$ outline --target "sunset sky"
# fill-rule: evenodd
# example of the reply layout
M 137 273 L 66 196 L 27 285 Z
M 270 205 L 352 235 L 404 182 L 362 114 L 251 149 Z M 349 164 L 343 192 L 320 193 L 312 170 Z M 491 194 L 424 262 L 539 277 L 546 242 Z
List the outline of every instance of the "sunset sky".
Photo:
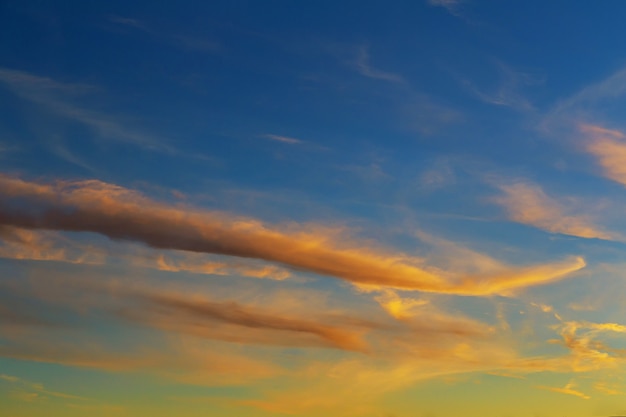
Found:
M 8 417 L 233 417 L 301 416 L 306 417 L 609 417 L 626 413 L 626 1 L 519 0 L 311 1 L 60 1 L 8 0 L 0 1 L 0 415 Z

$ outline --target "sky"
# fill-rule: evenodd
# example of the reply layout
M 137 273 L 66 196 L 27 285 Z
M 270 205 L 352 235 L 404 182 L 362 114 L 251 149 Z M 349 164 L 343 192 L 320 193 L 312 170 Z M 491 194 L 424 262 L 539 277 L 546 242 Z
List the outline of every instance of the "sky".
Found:
M 448 417 L 585 417 L 626 415 L 626 121 L 625 2 L 444 0 L 382 1 L 64 1 L 0 0 L 0 414 L 8 417 L 209 416 Z

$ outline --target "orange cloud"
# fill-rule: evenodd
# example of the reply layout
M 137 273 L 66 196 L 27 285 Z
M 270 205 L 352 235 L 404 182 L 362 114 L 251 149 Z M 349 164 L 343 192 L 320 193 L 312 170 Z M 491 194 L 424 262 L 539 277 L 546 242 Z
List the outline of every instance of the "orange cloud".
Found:
M 229 341 L 283 345 L 332 347 L 341 349 L 360 351 L 367 347 L 360 336 L 366 326 L 373 327 L 372 323 L 349 319 L 343 320 L 335 318 L 338 323 L 343 322 L 343 326 L 329 324 L 309 318 L 290 316 L 239 304 L 231 301 L 219 302 L 179 295 L 142 293 L 135 296 L 140 303 L 129 309 L 123 311 L 123 316 L 164 330 Z M 352 329 L 345 324 L 352 323 Z
M 579 129 L 588 136 L 587 151 L 596 157 L 603 170 L 604 175 L 608 178 L 623 185 L 626 185 L 626 148 L 625 135 L 620 131 L 603 128 L 599 126 L 589 125 L 584 124 L 579 126 Z
M 108 372 L 135 372 L 155 375 L 167 379 L 195 385 L 237 385 L 256 380 L 274 377 L 285 372 L 282 368 L 269 362 L 258 360 L 248 356 L 235 353 L 232 348 L 227 352 L 215 346 L 201 343 L 197 341 L 180 338 L 174 343 L 155 345 L 153 340 L 152 345 L 123 351 L 114 351 L 91 340 L 79 337 L 71 344 L 58 342 L 52 343 L 49 338 L 41 339 L 35 338 L 25 339 L 0 346 L 0 356 L 21 360 L 57 364 L 74 367 L 95 369 Z M 41 385 L 39 392 L 58 396 L 65 395 L 45 390 Z
M 118 281 L 89 280 L 83 279 L 51 278 L 32 286 L 18 282 L 6 286 L 5 296 L 16 295 L 16 301 L 0 306 L 0 333 L 6 329 L 16 329 L 18 339 L 28 334 L 43 332 L 55 333 L 61 327 L 66 328 L 63 321 L 51 322 L 41 318 L 47 315 L 36 311 L 25 299 L 42 302 L 48 306 L 46 312 L 58 310 L 68 312 L 104 311 L 118 319 L 122 319 L 132 324 L 165 331 L 176 338 L 187 335 L 210 340 L 231 342 L 248 345 L 257 345 L 330 348 L 362 352 L 369 350 L 365 336 L 372 331 L 382 329 L 387 324 L 344 313 L 335 309 L 326 308 L 323 315 L 314 310 L 325 304 L 315 293 L 307 294 L 282 291 L 264 296 L 256 292 L 252 301 L 247 296 L 241 301 L 222 292 L 220 301 L 201 295 L 203 292 L 186 290 L 186 292 L 160 288 L 156 290 L 136 282 L 121 286 Z M 306 302 L 302 300 L 303 295 L 308 297 Z
M 44 261 L 59 261 L 80 264 L 102 264 L 104 261 L 103 253 L 95 248 L 80 246 L 67 241 L 61 243 L 61 239 L 58 235 L 48 232 L 38 232 L 21 228 L 0 225 L 0 258 L 37 260 Z
M 289 278 L 292 274 L 284 268 L 274 265 L 258 265 L 247 262 L 229 262 L 206 259 L 206 255 L 179 251 L 166 254 L 161 253 L 153 254 L 147 254 L 138 247 L 130 245 L 121 251 L 117 251 L 105 246 L 79 243 L 59 233 L 47 231 L 36 231 L 8 226 L 0 226 L 0 258 L 27 260 L 66 262 L 76 264 L 103 265 L 108 258 L 115 258 L 119 261 L 129 262 L 132 266 L 137 266 L 165 271 L 176 272 L 182 271 L 197 274 L 226 275 L 236 275 L 277 280 L 283 280 Z
M 164 271 L 177 272 L 181 271 L 202 274 L 225 275 L 241 275 L 249 277 L 273 279 L 274 280 L 283 280 L 288 278 L 292 275 L 288 270 L 274 265 L 266 265 L 258 266 L 241 263 L 209 261 L 200 259 L 196 254 L 179 254 L 175 257 L 159 254 L 156 258 L 156 262 L 149 262 L 152 260 L 138 259 L 137 260 L 141 266 L 152 267 Z
M 519 182 L 513 184 L 499 186 L 504 195 L 495 200 L 508 211 L 510 219 L 516 222 L 529 225 L 554 233 L 558 233 L 585 238 L 594 238 L 610 240 L 615 240 L 619 237 L 595 225 L 588 216 L 572 214 L 561 204 L 554 199 L 545 194 L 540 186 Z
M 440 337 L 450 336 L 471 337 L 486 337 L 493 334 L 495 329 L 481 322 L 459 315 L 447 314 L 438 310 L 427 300 L 399 296 L 395 291 L 387 290 L 374 298 L 389 315 L 403 322 L 412 334 L 418 334 L 422 336 L 428 335 L 432 336 L 436 334 Z
M 29 339 L 20 334 L 0 346 L 0 356 L 98 369 L 113 372 L 133 372 L 146 373 L 185 383 L 202 385 L 246 383 L 261 378 L 276 378 L 270 385 L 277 391 L 265 391 L 256 400 L 244 400 L 245 405 L 278 412 L 301 414 L 332 410 L 347 415 L 351 411 L 345 402 L 346 395 L 359 403 L 363 412 L 370 412 L 382 395 L 425 380 L 475 372 L 504 374 L 510 376 L 539 372 L 584 372 L 614 366 L 593 352 L 585 353 L 585 349 L 616 356 L 592 338 L 580 344 L 586 333 L 625 332 L 621 324 L 576 322 L 558 327 L 559 333 L 571 337 L 569 354 L 552 357 L 521 357 L 511 334 L 499 335 L 495 327 L 458 314 L 445 313 L 426 303 L 389 291 L 376 297 L 381 304 L 396 301 L 409 308 L 391 309 L 399 319 L 378 324 L 373 320 L 346 315 L 332 310 L 326 314 L 314 314 L 323 302 L 304 300 L 305 292 L 292 297 L 283 292 L 272 294 L 274 303 L 254 295 L 257 304 L 217 301 L 200 297 L 197 291 L 178 293 L 161 288 L 151 290 L 137 284 L 121 285 L 119 279 L 109 285 L 101 280 L 78 280 L 72 284 L 62 277 L 61 281 L 43 279 L 37 295 L 51 307 L 54 303 L 45 285 L 73 295 L 72 285 L 79 286 L 79 293 L 95 305 L 88 306 L 73 297 L 57 299 L 56 304 L 66 309 L 73 303 L 80 304 L 82 312 L 119 312 L 135 326 L 142 325 L 166 332 L 150 335 L 150 345 L 137 338 L 137 345 L 124 352 L 98 347 L 93 334 L 73 333 L 72 344 L 54 336 L 55 329 L 36 329 L 35 337 Z M 329 356 L 314 349 L 303 349 L 287 370 L 272 364 L 284 352 L 265 348 L 255 351 L 254 345 L 343 348 L 342 354 Z M 35 286 L 30 283 L 21 285 L 32 292 Z M 268 362 L 253 357 L 259 351 Z M 154 342 L 168 339 L 166 347 Z M 28 294 L 20 293 L 20 298 L 26 299 Z
M 38 183 L 0 175 L 0 224 L 25 228 L 94 232 L 111 238 L 142 242 L 154 248 L 226 255 L 264 260 L 296 269 L 339 278 L 355 284 L 465 295 L 486 295 L 508 293 L 512 290 L 556 281 L 586 265 L 581 258 L 571 258 L 559 263 L 512 269 L 490 276 L 464 276 L 452 283 L 441 270 L 423 265 L 421 259 L 379 248 L 367 247 L 343 239 L 321 227 L 269 227 L 254 219 L 233 217 L 214 212 L 201 211 L 158 203 L 128 189 L 97 181 Z

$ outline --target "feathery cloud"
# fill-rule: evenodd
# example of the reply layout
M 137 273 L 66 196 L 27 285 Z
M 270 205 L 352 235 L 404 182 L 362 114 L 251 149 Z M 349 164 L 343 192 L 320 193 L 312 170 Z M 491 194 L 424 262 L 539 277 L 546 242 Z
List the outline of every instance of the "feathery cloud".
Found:
M 400 83 L 405 82 L 404 78 L 397 74 L 380 70 L 371 66 L 370 61 L 369 47 L 364 45 L 358 49 L 356 58 L 354 64 L 355 69 L 362 75 L 369 78 L 377 79 L 391 82 Z
M 87 398 L 78 396 L 60 392 L 51 391 L 46 389 L 43 384 L 29 381 L 12 375 L 0 374 L 0 379 L 16 385 L 23 389 L 30 391 L 31 392 L 19 391 L 17 393 L 23 394 L 21 399 L 27 400 L 42 399 L 45 395 L 64 399 L 79 400 L 90 400 Z
M 574 372 L 585 372 L 593 370 L 612 368 L 626 363 L 626 351 L 623 349 L 616 349 L 609 346 L 602 341 L 598 339 L 601 334 L 610 333 L 626 333 L 626 326 L 615 323 L 596 323 L 584 321 L 562 321 L 561 324 L 553 327 L 561 334 L 562 340 L 551 340 L 551 343 L 562 344 L 570 350 L 569 369 Z
M 79 245 L 52 232 L 41 232 L 8 226 L 4 226 L 0 225 L 0 258 L 46 261 L 57 261 L 80 264 L 100 264 L 104 263 L 104 252 L 91 246 Z
M 148 150 L 172 154 L 181 154 L 178 150 L 167 144 L 164 139 L 128 127 L 109 116 L 74 104 L 72 98 L 90 92 L 97 91 L 96 87 L 84 84 L 58 82 L 50 78 L 36 75 L 27 72 L 4 68 L 0 68 L 0 81 L 14 93 L 21 98 L 37 104 L 52 113 L 69 120 L 83 124 L 101 137 L 138 146 Z
M 575 384 L 572 382 L 570 382 L 563 387 L 559 387 L 537 386 L 538 388 L 564 394 L 571 395 L 584 399 L 590 399 L 590 396 L 579 391 L 575 389 Z
M 626 67 L 623 67 L 601 81 L 588 85 L 570 96 L 556 103 L 545 116 L 542 120 L 539 128 L 551 134 L 558 133 L 567 135 L 568 137 L 572 135 L 572 127 L 579 127 L 582 120 L 589 124 L 589 120 L 597 118 L 599 113 L 608 106 L 620 99 L 626 94 Z
M 461 83 L 475 96 L 480 100 L 486 103 L 498 106 L 507 107 L 520 111 L 532 111 L 534 107 L 527 97 L 524 96 L 521 90 L 525 87 L 540 83 L 540 78 L 529 73 L 517 71 L 505 64 L 497 61 L 496 64 L 500 76 L 500 80 L 496 87 L 488 90 L 480 88 L 469 80 L 459 76 Z
M 232 352 L 224 352 L 196 341 L 180 339 L 178 343 L 162 346 L 153 346 L 116 352 L 109 348 L 97 345 L 94 341 L 86 341 L 78 339 L 72 344 L 52 343 L 48 341 L 32 339 L 0 346 L 0 356 L 14 359 L 45 363 L 51 363 L 80 368 L 96 369 L 108 372 L 138 372 L 188 384 L 213 386 L 218 385 L 224 386 L 245 384 L 255 380 L 273 377 L 283 372 L 281 368 L 270 363 Z
M 498 187 L 504 194 L 494 200 L 506 209 L 511 220 L 554 233 L 558 233 L 585 238 L 594 238 L 610 240 L 616 240 L 620 238 L 612 233 L 606 231 L 594 224 L 588 216 L 584 215 L 570 214 L 564 205 L 547 195 L 539 186 L 522 182 L 518 182 Z
M 232 301 L 212 301 L 171 294 L 153 294 L 145 293 L 135 296 L 139 304 L 122 311 L 123 317 L 166 330 L 198 336 L 229 341 L 280 345 L 333 347 L 341 349 L 360 351 L 365 349 L 365 345 L 360 336 L 366 323 L 355 320 L 343 320 L 350 322 L 356 322 L 360 324 L 361 329 L 335 326 L 310 318 L 283 315 L 269 311 L 242 305 Z
M 579 111 L 590 106 L 599 104 L 608 100 L 619 98 L 626 93 L 626 67 L 620 69 L 608 77 L 596 83 L 587 86 L 571 96 L 557 104 L 547 116 L 546 121 L 551 122 L 559 118 L 572 116 Z
M 261 136 L 263 137 L 274 141 L 295 145 L 296 144 L 301 144 L 305 143 L 303 140 L 279 135 L 271 134 L 265 134 Z
M 589 153 L 595 156 L 602 169 L 605 177 L 626 186 L 626 136 L 621 132 L 617 130 L 613 130 L 593 125 L 583 124 L 578 127 L 588 138 L 586 148 Z
M 449 13 L 455 16 L 460 16 L 460 7 L 465 0 L 428 0 L 428 3 L 432 6 L 445 8 Z

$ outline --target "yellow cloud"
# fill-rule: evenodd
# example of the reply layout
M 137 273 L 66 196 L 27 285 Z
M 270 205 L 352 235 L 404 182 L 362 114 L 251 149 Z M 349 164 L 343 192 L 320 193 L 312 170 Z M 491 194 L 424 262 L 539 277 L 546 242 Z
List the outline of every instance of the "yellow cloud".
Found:
M 405 319 L 413 317 L 423 312 L 422 306 L 428 305 L 429 301 L 424 299 L 404 298 L 397 295 L 397 293 L 391 290 L 387 290 L 374 298 L 388 314 L 397 319 Z
M 575 385 L 572 381 L 564 387 L 560 388 L 561 387 L 556 387 L 538 386 L 537 388 L 548 390 L 554 392 L 575 396 L 584 399 L 588 399 L 592 398 L 588 395 L 574 389 Z
M 570 350 L 569 363 L 570 370 L 576 372 L 583 372 L 601 369 L 613 368 L 621 364 L 626 363 L 626 351 L 622 349 L 615 349 L 608 346 L 603 342 L 597 339 L 600 334 L 605 332 L 626 333 L 626 326 L 615 323 L 594 323 L 583 321 L 564 321 L 559 325 L 554 327 L 559 331 L 563 341 L 551 341 L 554 343 L 559 343 L 564 345 Z
M 623 394 L 625 393 L 620 390 L 618 385 L 614 384 L 610 384 L 605 381 L 598 381 L 593 385 L 594 389 L 606 395 L 625 395 Z

